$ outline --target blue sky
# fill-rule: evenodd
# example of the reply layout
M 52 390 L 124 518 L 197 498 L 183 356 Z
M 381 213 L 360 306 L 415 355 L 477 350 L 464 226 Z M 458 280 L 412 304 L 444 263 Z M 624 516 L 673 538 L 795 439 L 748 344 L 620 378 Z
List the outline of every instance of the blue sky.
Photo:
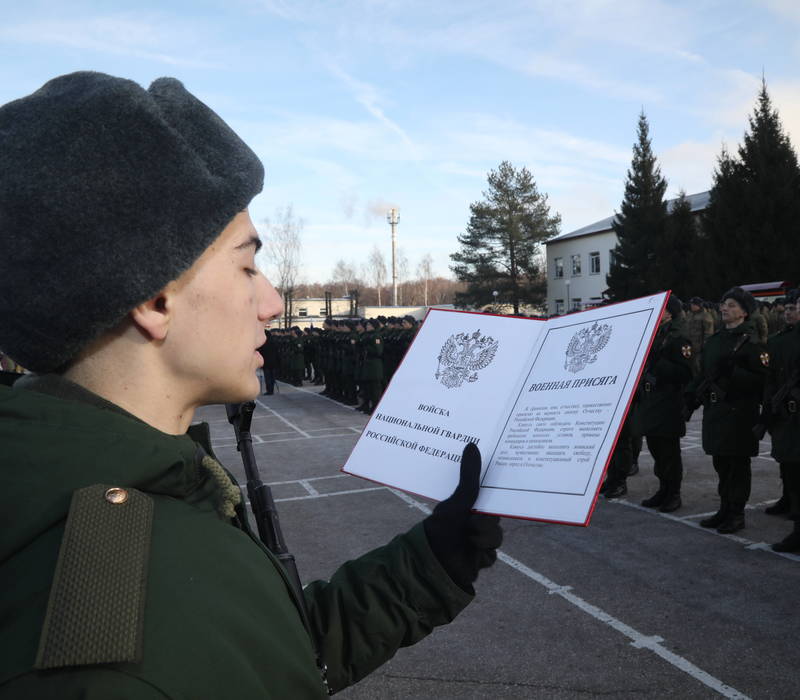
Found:
M 54 76 L 76 70 L 97 70 L 133 79 L 144 85 L 163 74 L 177 77 L 235 128 L 266 163 L 266 188 L 251 204 L 251 215 L 261 231 L 263 219 L 289 203 L 303 220 L 304 280 L 325 281 L 339 258 L 361 267 L 374 244 L 390 255 L 390 232 L 384 216 L 390 205 L 400 208 L 399 245 L 413 272 L 422 256 L 431 253 L 436 271 L 449 276 L 449 258 L 468 219 L 470 203 L 481 198 L 488 171 L 504 160 L 529 168 L 567 232 L 610 215 L 619 207 L 639 110 L 644 109 L 650 122 L 653 146 L 669 184 L 668 195 L 709 189 L 715 159 L 723 142 L 732 148 L 741 141 L 764 71 L 773 100 L 796 147 L 800 142 L 800 4 L 794 0 L 701 0 L 661 2 L 645 0 L 416 1 L 210 0 L 147 2 L 13 2 L 2 0 L 0 43 L 0 104 L 29 93 Z

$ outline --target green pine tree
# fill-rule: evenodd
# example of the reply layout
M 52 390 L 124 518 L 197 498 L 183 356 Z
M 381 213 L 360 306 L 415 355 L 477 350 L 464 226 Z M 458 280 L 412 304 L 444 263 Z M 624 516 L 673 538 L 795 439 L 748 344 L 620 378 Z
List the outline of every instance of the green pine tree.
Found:
M 777 111 L 773 107 L 765 83 L 763 79 L 754 113 L 749 118 L 749 127 L 734 159 L 723 149 L 715 172 L 710 201 L 704 217 L 706 251 L 713 256 L 712 289 L 707 290 L 709 296 L 720 294 L 731 285 L 782 279 L 797 281 L 800 258 L 796 242 L 800 226 L 800 168 L 795 150 L 784 131 Z
M 643 111 L 639 116 L 637 129 L 638 141 L 634 144 L 632 163 L 627 175 L 624 197 L 619 211 L 612 224 L 618 239 L 614 252 L 613 261 L 607 276 L 608 295 L 611 300 L 620 301 L 646 295 L 656 291 L 655 278 L 658 274 L 659 261 L 655 252 L 664 236 L 667 217 L 667 210 L 664 198 L 667 182 L 662 176 L 652 149 L 647 118 Z
M 697 222 L 685 193 L 681 191 L 670 208 L 666 223 L 664 236 L 656 247 L 656 263 L 653 267 L 652 283 L 655 289 L 663 290 L 670 289 L 683 301 L 694 295 L 694 271 L 692 266 L 698 243 Z
M 488 304 L 494 300 L 493 292 L 498 291 L 497 303 L 512 305 L 515 314 L 519 313 L 521 303 L 538 304 L 543 300 L 546 286 L 544 272 L 540 266 L 540 243 L 558 234 L 561 216 L 550 214 L 547 195 L 539 192 L 532 175 L 526 168 L 516 169 L 506 160 L 488 174 L 488 189 L 483 192 L 483 200 L 470 205 L 471 215 L 464 234 L 457 236 L 461 249 L 450 256 L 454 263 L 451 267 L 458 280 L 467 284 L 466 292 L 456 294 L 456 305 L 460 306 Z

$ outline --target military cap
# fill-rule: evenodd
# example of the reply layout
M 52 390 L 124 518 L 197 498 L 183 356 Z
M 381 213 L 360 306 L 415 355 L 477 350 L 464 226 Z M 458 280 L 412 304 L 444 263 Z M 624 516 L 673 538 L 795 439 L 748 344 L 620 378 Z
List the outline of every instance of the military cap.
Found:
M 122 320 L 130 310 L 185 272 L 230 222 L 263 187 L 263 166 L 256 156 L 223 120 L 173 78 L 159 78 L 146 90 L 135 82 L 95 72 L 77 72 L 52 79 L 36 92 L 0 107 L 0 247 L 7 252 L 0 257 L 0 346 L 20 364 L 37 372 L 53 371 L 67 365 L 86 345 Z
M 692 304 L 703 307 L 704 301 L 701 297 L 697 296 L 694 296 L 689 299 L 689 304 Z
M 720 300 L 721 303 L 730 298 L 735 300 L 749 316 L 757 309 L 757 303 L 754 297 L 748 292 L 739 287 L 733 287 L 723 294 Z

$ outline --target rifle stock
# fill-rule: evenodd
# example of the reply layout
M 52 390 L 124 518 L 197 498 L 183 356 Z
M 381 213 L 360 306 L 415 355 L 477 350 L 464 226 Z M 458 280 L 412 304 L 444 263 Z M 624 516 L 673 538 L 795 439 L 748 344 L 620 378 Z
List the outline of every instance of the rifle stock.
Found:
M 284 540 L 275 503 L 270 487 L 261 480 L 253 449 L 250 428 L 255 406 L 254 400 L 242 403 L 225 404 L 228 419 L 234 429 L 238 450 L 241 455 L 247 481 L 247 491 L 260 539 L 280 562 L 292 587 L 300 616 L 304 625 L 312 639 L 317 658 L 317 663 L 327 689 L 326 668 L 311 630 L 308 610 L 294 556 L 289 552 Z

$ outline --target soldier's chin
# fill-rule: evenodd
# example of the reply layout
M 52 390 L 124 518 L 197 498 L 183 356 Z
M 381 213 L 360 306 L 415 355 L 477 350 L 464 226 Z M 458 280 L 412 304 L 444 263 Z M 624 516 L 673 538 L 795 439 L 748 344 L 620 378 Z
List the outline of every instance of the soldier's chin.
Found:
M 240 403 L 255 400 L 260 392 L 260 384 L 257 376 L 254 375 L 252 382 L 249 382 L 236 387 L 229 387 L 221 391 L 214 392 L 214 396 L 205 402 L 208 404 Z

